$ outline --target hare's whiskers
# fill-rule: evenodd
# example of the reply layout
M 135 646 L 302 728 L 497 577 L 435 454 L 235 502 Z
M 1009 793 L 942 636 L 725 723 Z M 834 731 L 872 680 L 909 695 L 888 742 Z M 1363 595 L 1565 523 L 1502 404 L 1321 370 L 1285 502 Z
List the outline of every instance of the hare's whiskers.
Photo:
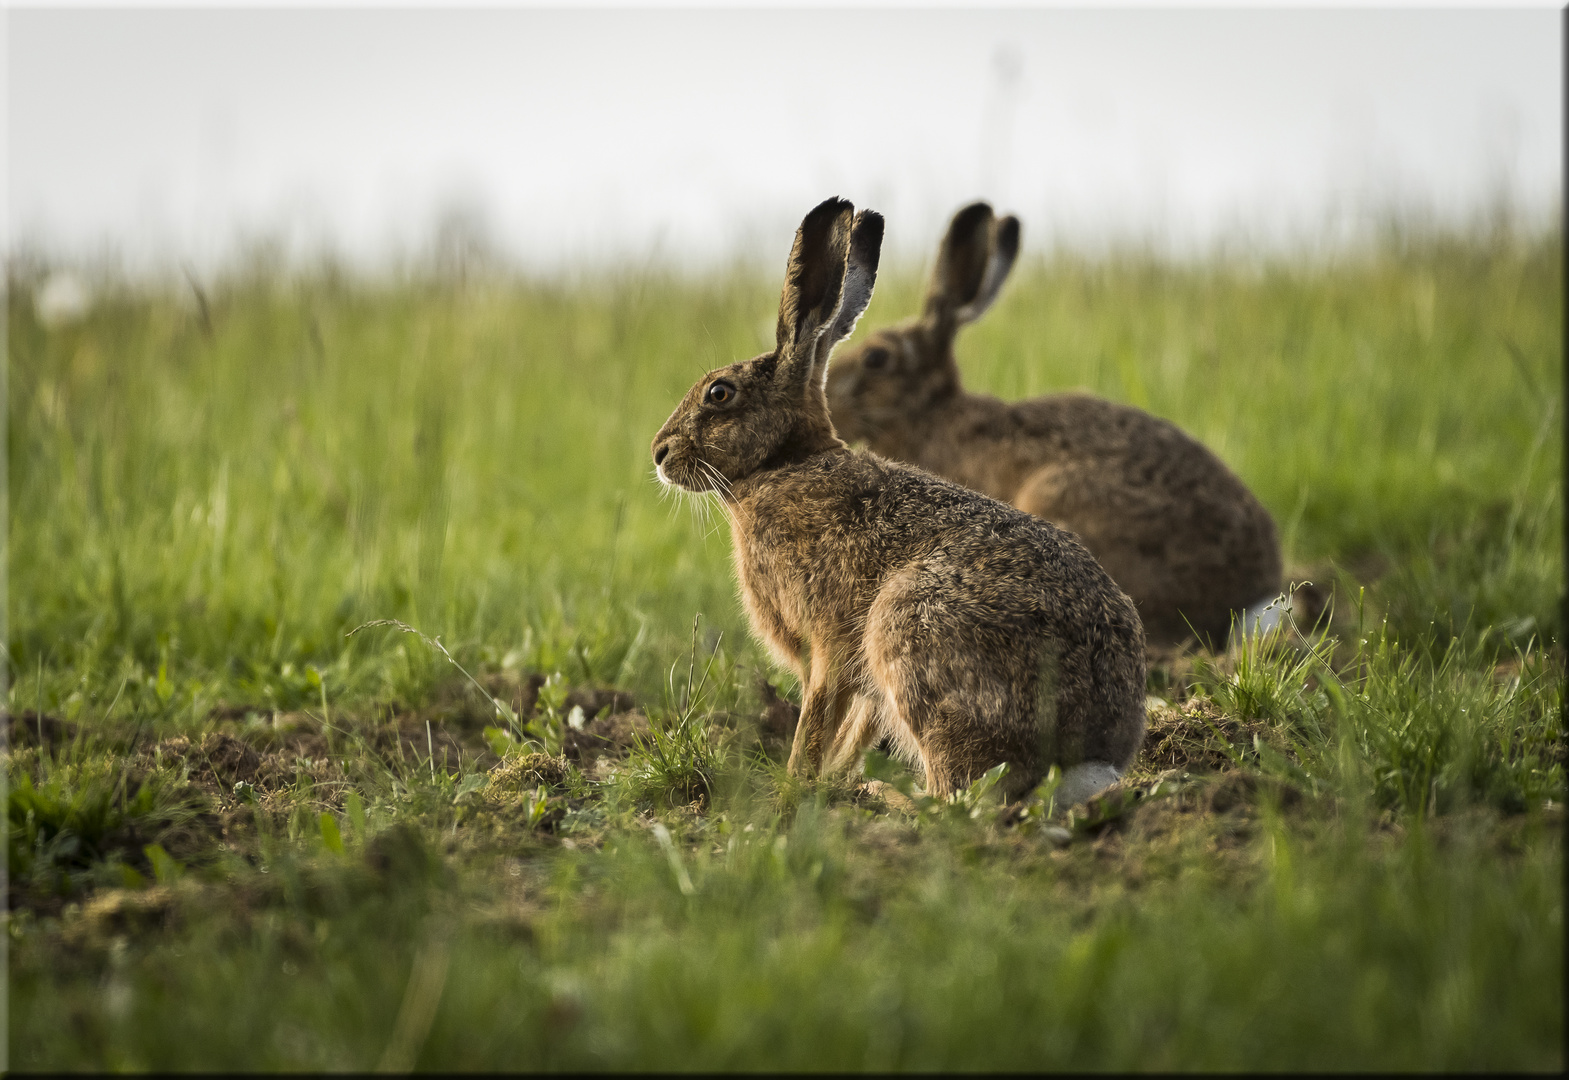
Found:
M 730 483 L 718 469 L 709 462 L 700 460 L 699 462 L 716 485 L 716 494 L 721 495 L 727 499 L 733 497 Z
M 708 520 L 706 500 L 697 493 L 684 489 L 680 489 L 680 498 L 687 508 L 695 524 L 706 528 Z
M 726 521 L 733 525 L 734 521 L 731 509 L 733 494 L 729 481 L 712 465 L 704 462 L 705 467 L 713 479 L 718 489 L 713 494 L 713 498 L 724 514 Z
M 730 483 L 719 470 L 708 461 L 700 459 L 700 463 L 708 472 L 715 481 L 726 499 L 734 498 Z M 713 446 L 706 446 L 708 450 L 713 450 Z

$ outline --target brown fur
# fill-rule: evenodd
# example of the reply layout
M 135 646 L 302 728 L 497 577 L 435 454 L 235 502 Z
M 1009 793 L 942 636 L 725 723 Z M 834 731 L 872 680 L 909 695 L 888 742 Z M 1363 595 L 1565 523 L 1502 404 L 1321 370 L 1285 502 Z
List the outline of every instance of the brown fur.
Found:
M 930 792 L 947 795 L 1005 760 L 1012 766 L 1003 787 L 1014 795 L 1031 789 L 1052 763 L 1098 762 L 1124 769 L 1136 755 L 1144 733 L 1144 639 L 1135 607 L 1074 537 L 1034 517 L 913 467 L 849 449 L 834 433 L 823 392 L 829 351 L 853 326 L 870 297 L 882 232 L 881 217 L 832 198 L 814 209 L 801 224 L 790 256 L 774 352 L 710 372 L 691 389 L 652 442 L 654 460 L 663 482 L 718 496 L 730 519 L 740 591 L 754 629 L 779 660 L 799 674 L 805 692 L 788 767 L 797 774 L 853 767 L 872 740 L 887 736 L 908 759 L 922 763 Z
M 892 459 L 907 461 L 1072 530 L 1136 603 L 1151 644 L 1174 645 L 1196 632 L 1208 645 L 1224 643 L 1235 612 L 1275 596 L 1281 589 L 1282 565 L 1274 521 L 1248 488 L 1213 452 L 1169 422 L 1135 408 L 1072 392 L 1012 403 L 963 391 L 952 348 L 959 327 L 979 316 L 997 295 L 1018 252 L 1019 222 L 1011 216 L 996 220 L 985 202 L 958 211 L 943 242 L 923 315 L 877 332 L 836 359 L 826 390 L 835 426 L 846 437 Z

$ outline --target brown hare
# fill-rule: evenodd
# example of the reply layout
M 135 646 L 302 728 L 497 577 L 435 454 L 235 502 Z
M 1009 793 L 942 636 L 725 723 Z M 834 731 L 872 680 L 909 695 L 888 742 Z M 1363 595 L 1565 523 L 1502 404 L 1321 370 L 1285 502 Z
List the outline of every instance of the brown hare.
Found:
M 822 389 L 831 350 L 853 327 L 872 294 L 883 231 L 881 215 L 829 198 L 804 217 L 790 252 L 772 352 L 710 372 L 694 385 L 652 441 L 652 457 L 662 483 L 716 496 L 729 516 L 741 594 L 756 635 L 802 680 L 803 703 L 787 767 L 796 776 L 855 768 L 871 741 L 886 737 L 899 755 L 924 769 L 926 791 L 945 797 L 1002 762 L 1010 763 L 1001 787 L 1011 798 L 1030 791 L 1054 762 L 1065 768 L 1058 804 L 1080 802 L 1116 779 L 1140 748 L 1145 725 L 1145 661 L 1142 629 L 1134 606 L 1075 538 L 1044 521 L 913 467 L 849 448 L 835 434 Z
M 1285 607 L 1274 603 L 1281 589 L 1282 565 L 1275 525 L 1268 511 L 1214 453 L 1171 423 L 1140 410 L 1080 393 L 1061 393 L 1013 403 L 963 391 L 952 347 L 958 329 L 980 316 L 995 299 L 1018 254 L 1020 229 L 1016 217 L 995 218 L 989 205 L 977 202 L 958 211 L 940 248 L 923 315 L 877 332 L 836 360 L 825 390 L 839 434 L 889 458 L 911 463 L 1071 530 L 1135 602 L 1151 645 L 1172 646 L 1194 634 L 1211 647 L 1225 642 L 1234 617 L 1245 630 L 1272 628 Z

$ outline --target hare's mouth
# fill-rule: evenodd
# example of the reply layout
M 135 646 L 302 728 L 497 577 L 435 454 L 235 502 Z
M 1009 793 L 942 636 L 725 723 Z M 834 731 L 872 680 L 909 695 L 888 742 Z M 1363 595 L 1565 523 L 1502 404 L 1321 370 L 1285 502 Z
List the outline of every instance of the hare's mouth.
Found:
M 688 459 L 679 461 L 666 461 L 656 466 L 656 474 L 660 482 L 664 485 L 698 493 L 707 493 L 721 490 L 723 478 L 713 467 L 698 459 Z
M 664 462 L 654 467 L 654 473 L 667 488 L 680 488 L 685 491 L 697 491 L 701 493 L 714 490 L 714 482 L 703 462 Z

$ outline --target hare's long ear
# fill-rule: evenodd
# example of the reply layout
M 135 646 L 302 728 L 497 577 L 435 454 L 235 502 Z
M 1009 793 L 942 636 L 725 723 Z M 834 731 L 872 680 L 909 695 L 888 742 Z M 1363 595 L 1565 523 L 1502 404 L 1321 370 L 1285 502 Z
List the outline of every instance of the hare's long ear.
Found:
M 838 316 L 846 273 L 846 261 L 851 238 L 854 208 L 848 200 L 829 198 L 809 212 L 798 229 L 790 255 L 782 292 L 776 335 L 777 372 L 781 378 L 805 385 L 812 374 L 818 341 Z
M 873 294 L 884 231 L 884 218 L 876 211 L 864 210 L 855 215 L 852 225 L 839 310 L 832 324 L 819 340 L 811 381 L 821 386 L 826 379 L 829 357 L 835 345 L 849 335 L 866 309 Z
M 978 202 L 964 207 L 955 215 L 941 244 L 926 302 L 926 315 L 950 332 L 959 326 L 959 313 L 976 299 L 985 278 L 992 245 L 993 210 L 988 203 Z
M 963 325 L 979 317 L 996 299 L 1017 258 L 1020 242 L 1020 224 L 1016 216 L 1010 215 L 998 220 L 995 225 L 990 252 L 982 279 L 974 298 L 957 310 L 956 324 Z

